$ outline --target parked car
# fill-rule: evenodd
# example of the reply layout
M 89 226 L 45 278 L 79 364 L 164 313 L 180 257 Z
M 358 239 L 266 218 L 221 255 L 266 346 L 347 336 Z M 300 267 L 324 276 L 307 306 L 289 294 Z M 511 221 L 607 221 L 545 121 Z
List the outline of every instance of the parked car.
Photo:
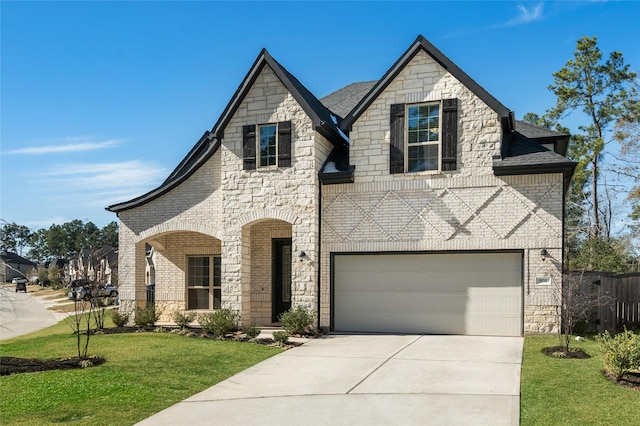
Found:
M 110 297 L 115 298 L 119 295 L 116 287 L 112 285 L 108 285 L 101 287 L 95 287 L 88 285 L 84 285 L 84 286 L 72 288 L 68 295 L 69 299 L 74 300 L 84 300 L 88 301 L 92 298 L 105 297 Z
M 12 279 L 12 283 L 15 284 L 15 292 L 22 291 L 26 293 L 27 291 L 26 285 L 27 283 L 27 279 L 25 278 L 20 277 L 16 277 Z

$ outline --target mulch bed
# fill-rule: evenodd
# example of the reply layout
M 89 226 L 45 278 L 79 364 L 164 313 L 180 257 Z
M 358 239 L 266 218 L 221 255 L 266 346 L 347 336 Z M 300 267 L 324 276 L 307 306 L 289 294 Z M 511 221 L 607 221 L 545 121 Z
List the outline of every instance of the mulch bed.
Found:
M 101 357 L 91 357 L 83 358 L 75 357 L 51 359 L 36 359 L 8 357 L 3 357 L 0 357 L 0 376 L 22 373 L 33 372 L 37 372 L 51 370 L 64 370 L 88 367 L 103 364 L 106 360 Z
M 574 349 L 570 348 L 568 352 L 565 351 L 563 346 L 554 346 L 552 347 L 545 347 L 542 351 L 545 355 L 550 356 L 555 358 L 578 359 L 588 359 L 592 357 L 581 349 Z
M 640 372 L 631 372 L 624 374 L 620 380 L 616 382 L 614 377 L 606 372 L 602 373 L 611 381 L 621 386 L 639 391 L 640 391 Z

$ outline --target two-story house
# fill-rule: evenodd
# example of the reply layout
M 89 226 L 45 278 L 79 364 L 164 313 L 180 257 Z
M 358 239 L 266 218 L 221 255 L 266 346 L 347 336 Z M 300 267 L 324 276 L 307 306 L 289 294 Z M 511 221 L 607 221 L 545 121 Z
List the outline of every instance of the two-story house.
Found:
M 318 326 L 335 331 L 499 335 L 558 330 L 556 313 L 562 280 L 564 195 L 575 165 L 565 158 L 568 136 L 516 122 L 515 115 L 420 35 L 378 81 L 352 84 L 320 100 L 263 49 L 217 121 L 159 187 L 140 197 L 106 208 L 119 216 L 119 273 L 121 309 L 129 311 L 145 305 L 146 244 L 154 247 L 155 303 L 167 320 L 174 310 L 207 311 L 222 307 L 240 311 L 243 325 L 273 325 L 290 306 L 305 305 L 316 312 Z

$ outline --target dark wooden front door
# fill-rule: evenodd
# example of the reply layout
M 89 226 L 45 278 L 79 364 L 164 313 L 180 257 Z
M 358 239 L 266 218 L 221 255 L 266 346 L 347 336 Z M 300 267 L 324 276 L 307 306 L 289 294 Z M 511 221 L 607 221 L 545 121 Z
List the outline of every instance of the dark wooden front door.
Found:
M 290 309 L 291 305 L 291 265 L 292 261 L 291 238 L 285 239 L 273 239 L 272 247 L 273 259 L 273 274 L 272 281 L 273 285 L 272 304 L 272 322 L 278 322 L 280 314 Z

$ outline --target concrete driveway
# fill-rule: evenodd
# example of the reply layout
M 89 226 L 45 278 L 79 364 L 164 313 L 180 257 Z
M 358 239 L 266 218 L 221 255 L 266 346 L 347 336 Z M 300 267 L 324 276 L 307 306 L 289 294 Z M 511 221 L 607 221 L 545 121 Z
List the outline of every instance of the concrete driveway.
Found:
M 233 425 L 519 425 L 520 375 L 523 339 L 515 337 L 499 337 L 400 335 L 330 335 L 309 342 L 264 361 L 139 423 L 143 425 L 210 424 Z

